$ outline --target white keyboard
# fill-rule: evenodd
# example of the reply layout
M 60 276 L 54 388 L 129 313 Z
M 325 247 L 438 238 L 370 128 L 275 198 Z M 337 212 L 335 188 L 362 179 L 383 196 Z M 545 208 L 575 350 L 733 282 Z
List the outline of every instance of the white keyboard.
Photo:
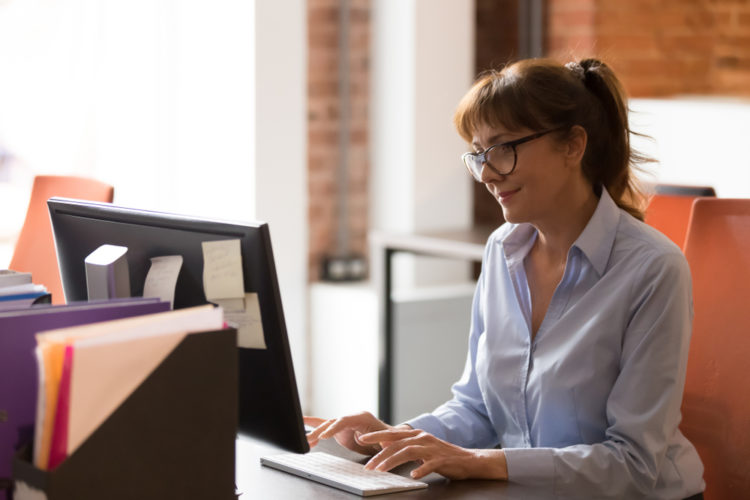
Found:
M 362 496 L 370 496 L 426 488 L 426 483 L 388 472 L 364 470 L 364 465 L 322 452 L 311 452 L 306 454 L 287 453 L 262 457 L 260 464 L 290 473 Z

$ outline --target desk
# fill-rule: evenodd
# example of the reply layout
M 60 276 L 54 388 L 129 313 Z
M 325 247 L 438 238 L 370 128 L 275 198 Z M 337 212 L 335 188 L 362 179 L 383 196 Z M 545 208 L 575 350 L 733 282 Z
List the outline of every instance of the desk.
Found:
M 393 416 L 393 345 L 394 325 L 392 293 L 392 257 L 399 252 L 436 257 L 452 258 L 481 263 L 486 242 L 494 227 L 483 226 L 470 229 L 421 233 L 417 234 L 374 232 L 370 234 L 370 240 L 373 262 L 375 263 L 373 277 L 380 294 L 380 347 L 378 401 L 378 413 L 380 419 L 390 423 Z
M 327 499 L 351 500 L 361 497 L 274 469 L 259 465 L 261 456 L 285 452 L 282 449 L 245 436 L 239 436 L 237 440 L 236 453 L 236 480 L 238 492 L 243 494 L 239 500 L 258 499 Z M 506 500 L 529 500 L 553 498 L 553 492 L 547 488 L 531 487 L 499 481 L 479 480 L 451 481 L 437 474 L 431 474 L 422 480 L 430 484 L 427 489 L 391 494 L 381 496 L 384 500 L 409 498 L 436 499 L 446 498 L 455 499 L 473 499 L 502 498 Z M 353 460 L 363 461 L 362 456 L 341 447 L 331 439 L 317 445 L 315 451 L 323 451 Z M 407 464 L 393 471 L 405 476 L 413 469 L 413 465 Z

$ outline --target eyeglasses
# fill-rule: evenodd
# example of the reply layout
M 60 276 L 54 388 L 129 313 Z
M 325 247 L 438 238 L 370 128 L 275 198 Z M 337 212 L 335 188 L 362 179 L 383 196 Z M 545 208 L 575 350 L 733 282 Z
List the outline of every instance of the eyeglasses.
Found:
M 516 147 L 521 144 L 531 141 L 544 135 L 561 129 L 562 127 L 548 130 L 529 135 L 515 140 L 497 144 L 491 146 L 482 152 L 476 153 L 469 152 L 465 153 L 461 157 L 465 165 L 473 177 L 479 182 L 483 182 L 482 175 L 484 165 L 486 165 L 498 175 L 510 175 L 514 170 L 517 163 L 517 154 Z

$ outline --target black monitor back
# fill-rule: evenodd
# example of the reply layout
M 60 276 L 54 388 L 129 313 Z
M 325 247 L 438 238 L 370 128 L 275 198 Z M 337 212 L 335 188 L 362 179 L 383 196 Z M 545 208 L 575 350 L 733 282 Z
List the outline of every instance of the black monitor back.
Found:
M 127 256 L 132 296 L 141 296 L 152 256 L 182 255 L 183 263 L 177 282 L 174 304 L 175 309 L 207 303 L 203 287 L 203 241 L 240 239 L 245 292 L 257 292 L 260 306 L 266 349 L 239 348 L 239 431 L 273 443 L 291 451 L 304 452 L 308 450 L 276 273 L 268 225 L 264 223 L 232 223 L 165 213 L 120 207 L 109 204 L 52 197 L 48 202 L 59 266 L 66 301 L 87 300 L 87 292 L 84 259 L 102 244 L 120 245 L 128 248 Z

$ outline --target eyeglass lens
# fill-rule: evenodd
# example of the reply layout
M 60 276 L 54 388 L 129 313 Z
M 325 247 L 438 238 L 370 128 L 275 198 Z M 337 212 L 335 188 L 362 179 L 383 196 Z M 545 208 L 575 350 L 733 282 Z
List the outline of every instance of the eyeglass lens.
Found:
M 498 173 L 504 175 L 509 173 L 513 170 L 515 162 L 515 152 L 513 146 L 500 146 L 491 148 L 482 155 L 473 154 L 467 155 L 466 162 L 470 169 L 472 174 L 477 180 L 481 180 L 483 167 L 483 161 L 487 163 L 494 170 Z

